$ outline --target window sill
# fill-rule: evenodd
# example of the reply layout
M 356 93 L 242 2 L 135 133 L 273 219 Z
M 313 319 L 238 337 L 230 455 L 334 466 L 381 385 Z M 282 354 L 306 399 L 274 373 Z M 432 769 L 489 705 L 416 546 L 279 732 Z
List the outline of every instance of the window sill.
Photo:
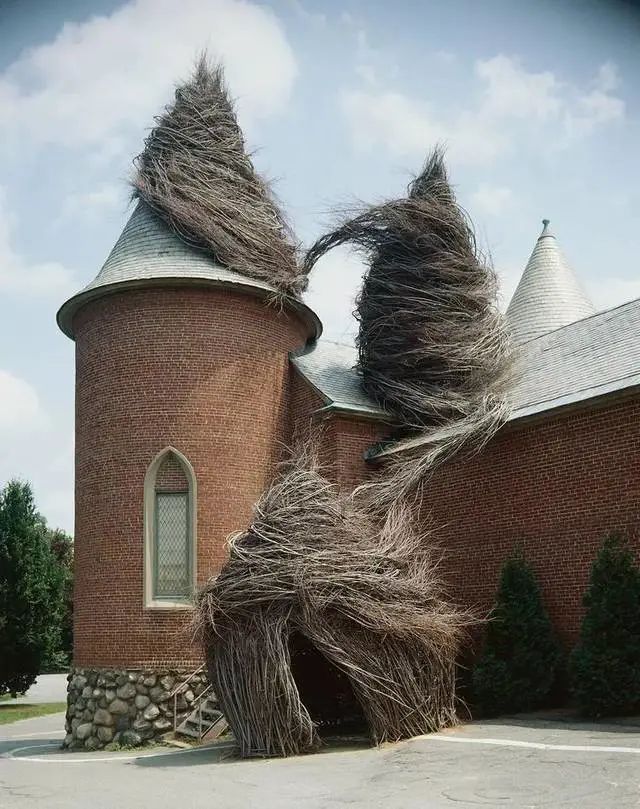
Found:
M 148 610 L 161 611 L 191 611 L 195 608 L 192 602 L 186 602 L 163 600 L 153 600 L 155 601 L 146 602 L 144 608 Z

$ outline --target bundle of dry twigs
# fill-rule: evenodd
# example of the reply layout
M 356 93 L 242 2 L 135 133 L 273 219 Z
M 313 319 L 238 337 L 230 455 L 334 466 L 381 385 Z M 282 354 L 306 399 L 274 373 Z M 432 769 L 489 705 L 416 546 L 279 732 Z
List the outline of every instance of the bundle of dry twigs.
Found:
M 506 418 L 505 391 L 510 378 L 511 356 L 506 330 L 496 304 L 497 282 L 493 268 L 478 249 L 470 222 L 456 202 L 447 178 L 442 151 L 436 147 L 419 175 L 408 188 L 408 197 L 369 207 L 317 241 L 308 252 L 304 266 L 308 273 L 318 259 L 335 246 L 348 242 L 366 251 L 369 263 L 355 313 L 360 322 L 357 340 L 359 370 L 365 390 L 395 418 L 407 440 L 401 442 L 402 459 L 392 463 L 384 485 L 385 497 L 379 488 L 374 498 L 385 508 L 395 497 L 409 493 L 428 471 L 472 440 L 479 445 L 490 437 Z
M 455 722 L 454 666 L 461 635 L 471 619 L 448 602 L 437 571 L 438 558 L 427 532 L 416 526 L 408 509 L 397 503 L 382 520 L 374 519 L 322 475 L 314 451 L 308 445 L 295 455 L 257 504 L 251 527 L 230 541 L 229 559 L 217 578 L 212 579 L 199 596 L 198 613 L 199 631 L 205 645 L 211 680 L 243 756 L 291 755 L 312 750 L 318 745 L 316 727 L 300 697 L 291 668 L 289 637 L 300 632 L 331 663 L 348 677 L 368 724 L 373 741 L 379 743 L 433 731 Z
M 154 209 L 178 235 L 194 245 L 209 251 L 223 264 L 233 270 L 271 285 L 283 294 L 298 295 L 306 288 L 306 277 L 297 264 L 297 250 L 292 233 L 267 184 L 257 173 L 245 149 L 243 137 L 224 80 L 222 67 L 212 68 L 203 55 L 191 80 L 176 90 L 174 104 L 156 119 L 156 124 L 146 140 L 144 150 L 136 160 L 137 171 L 133 181 L 134 193 Z

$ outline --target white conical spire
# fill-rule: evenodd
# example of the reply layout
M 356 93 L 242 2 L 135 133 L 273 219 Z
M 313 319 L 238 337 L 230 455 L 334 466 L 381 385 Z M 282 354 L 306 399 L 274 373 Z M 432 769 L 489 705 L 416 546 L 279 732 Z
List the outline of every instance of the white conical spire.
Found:
M 553 233 L 549 229 L 549 219 L 544 219 L 541 233 L 507 309 L 506 318 L 516 343 L 522 343 L 593 314 L 595 310 L 562 252 Z

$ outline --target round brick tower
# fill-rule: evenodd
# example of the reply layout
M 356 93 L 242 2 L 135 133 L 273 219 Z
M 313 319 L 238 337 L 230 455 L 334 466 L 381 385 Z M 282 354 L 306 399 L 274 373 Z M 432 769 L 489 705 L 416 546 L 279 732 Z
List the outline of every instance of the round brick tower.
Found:
M 67 746 L 99 747 L 124 731 L 144 738 L 168 730 L 173 722 L 172 690 L 202 662 L 190 638 L 191 601 L 198 587 L 221 567 L 227 535 L 247 525 L 254 503 L 271 476 L 289 432 L 289 353 L 320 336 L 319 318 L 304 304 L 291 298 L 281 307 L 269 304 L 270 286 L 230 271 L 178 239 L 144 203 L 139 203 L 95 281 L 63 305 L 58 314 L 59 327 L 76 342 L 76 494 L 74 629 L 74 670 L 70 673 Z M 204 687 L 204 675 L 196 675 L 187 694 L 195 697 Z M 178 711 L 187 712 L 189 700 L 181 696 Z

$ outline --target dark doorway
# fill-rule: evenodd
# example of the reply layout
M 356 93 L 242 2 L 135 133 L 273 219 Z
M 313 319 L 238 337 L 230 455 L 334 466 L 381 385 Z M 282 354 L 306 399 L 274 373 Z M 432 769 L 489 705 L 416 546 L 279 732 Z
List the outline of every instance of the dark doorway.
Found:
M 368 734 L 368 726 L 361 707 L 354 693 L 348 677 L 327 660 L 305 636 L 296 632 L 290 636 L 289 643 L 291 658 L 291 668 L 301 699 L 312 719 L 317 725 L 321 737 L 345 734 Z

